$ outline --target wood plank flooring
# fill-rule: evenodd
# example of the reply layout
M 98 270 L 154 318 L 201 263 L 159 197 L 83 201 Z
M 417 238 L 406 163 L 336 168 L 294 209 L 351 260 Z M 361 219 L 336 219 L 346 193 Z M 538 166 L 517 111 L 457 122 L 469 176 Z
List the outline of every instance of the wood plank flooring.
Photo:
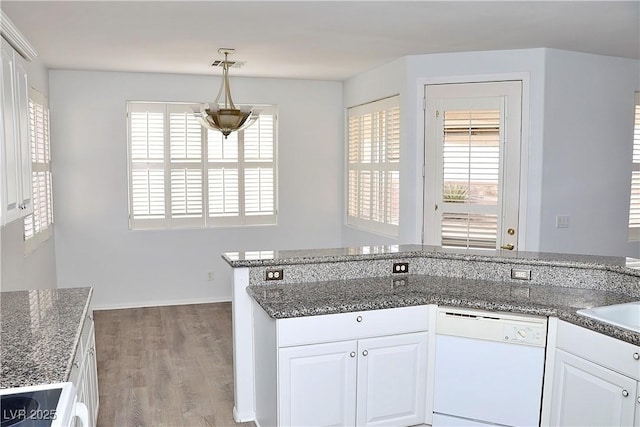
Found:
M 233 385 L 231 315 L 231 303 L 217 303 L 98 311 L 94 312 L 100 405 L 98 420 L 98 427 L 151 426 L 189 427 L 194 426 L 256 426 L 252 423 L 235 424 L 232 416 L 233 400 Z

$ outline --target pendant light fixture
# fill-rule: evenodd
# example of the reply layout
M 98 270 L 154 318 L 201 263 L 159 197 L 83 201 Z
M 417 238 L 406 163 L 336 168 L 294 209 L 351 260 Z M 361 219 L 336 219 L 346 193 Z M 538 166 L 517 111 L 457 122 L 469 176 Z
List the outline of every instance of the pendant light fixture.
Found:
M 242 106 L 238 109 L 232 100 L 229 81 L 229 67 L 234 63 L 228 61 L 228 55 L 234 53 L 236 49 L 228 48 L 221 48 L 217 51 L 225 56 L 222 62 L 223 72 L 223 79 L 217 96 L 213 104 L 202 104 L 199 111 L 195 112 L 195 116 L 203 127 L 214 130 L 220 131 L 226 139 L 231 132 L 242 130 L 248 127 L 256 121 L 259 115 L 253 113 L 253 107 L 249 106 Z M 218 103 L 224 91 L 224 104 Z

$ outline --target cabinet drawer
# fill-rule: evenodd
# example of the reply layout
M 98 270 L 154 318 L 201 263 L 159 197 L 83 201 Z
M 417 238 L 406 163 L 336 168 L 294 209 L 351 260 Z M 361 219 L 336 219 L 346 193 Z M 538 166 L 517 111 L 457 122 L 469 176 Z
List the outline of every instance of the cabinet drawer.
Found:
M 605 335 L 564 321 L 558 321 L 557 347 L 582 358 L 616 371 L 629 377 L 640 380 L 640 347 Z
M 397 308 L 314 316 L 283 319 L 277 320 L 278 347 L 283 347 L 316 343 L 338 341 L 370 337 L 401 334 L 428 330 L 428 322 L 429 306 L 414 306 Z

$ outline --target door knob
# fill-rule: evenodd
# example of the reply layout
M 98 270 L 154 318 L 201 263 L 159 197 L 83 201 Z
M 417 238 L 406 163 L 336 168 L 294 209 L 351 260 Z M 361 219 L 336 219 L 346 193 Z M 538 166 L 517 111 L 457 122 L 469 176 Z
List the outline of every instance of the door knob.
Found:
M 507 230 L 507 234 L 511 235 L 511 236 L 515 234 L 515 230 L 514 228 L 510 228 Z
M 515 246 L 512 244 L 507 244 L 502 246 L 501 245 L 501 249 L 509 250 L 513 250 Z

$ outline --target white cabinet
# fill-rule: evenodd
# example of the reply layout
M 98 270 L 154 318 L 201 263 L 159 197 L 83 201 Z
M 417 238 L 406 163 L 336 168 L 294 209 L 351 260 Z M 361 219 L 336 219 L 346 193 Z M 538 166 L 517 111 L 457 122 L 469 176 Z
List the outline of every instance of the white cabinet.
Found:
M 606 368 L 573 355 L 561 350 L 557 350 L 555 361 L 553 391 L 554 399 L 551 417 L 551 425 L 566 426 L 629 426 L 633 425 L 635 407 L 635 397 L 637 385 L 637 381 Z
M 425 419 L 427 352 L 427 332 L 416 333 L 365 339 L 358 341 L 357 400 L 357 408 L 356 425 L 371 426 L 405 426 L 423 423 Z
M 74 360 L 69 380 L 75 384 L 77 395 L 77 401 L 85 404 L 87 408 L 89 417 L 89 422 L 91 427 L 96 426 L 98 413 L 99 403 L 97 369 L 95 347 L 95 341 L 94 324 L 91 314 L 85 320 L 80 340 Z
M 554 426 L 636 426 L 640 424 L 640 355 L 640 347 L 561 321 L 558 326 L 557 348 L 555 355 L 551 396 L 550 424 Z
M 333 426 L 403 426 L 425 423 L 427 393 L 428 335 L 427 331 L 429 307 L 423 306 L 275 320 L 269 318 L 263 310 L 254 304 L 255 333 L 254 338 L 256 383 L 256 420 L 260 425 L 299 426 L 313 425 Z
M 31 159 L 28 117 L 28 80 L 26 68 L 26 61 L 2 37 L 1 42 L 1 76 L 0 96 L 2 107 L 2 114 L 0 114 L 0 135 L 2 139 L 0 146 L 0 188 L 0 223 L 3 225 L 31 213 L 33 208 L 31 198 L 32 179 L 31 174 Z
M 339 426 L 398 426 L 419 424 L 424 422 L 427 355 L 427 332 L 416 333 L 348 341 L 283 348 L 279 350 L 279 385 L 278 400 L 279 426 L 306 426 L 310 425 Z
M 279 357 L 278 400 L 279 425 L 288 426 L 309 426 L 313 425 L 332 426 L 351 426 L 356 424 L 356 383 L 357 363 L 356 359 L 357 341 L 342 342 L 291 347 L 282 349 L 278 352 Z

